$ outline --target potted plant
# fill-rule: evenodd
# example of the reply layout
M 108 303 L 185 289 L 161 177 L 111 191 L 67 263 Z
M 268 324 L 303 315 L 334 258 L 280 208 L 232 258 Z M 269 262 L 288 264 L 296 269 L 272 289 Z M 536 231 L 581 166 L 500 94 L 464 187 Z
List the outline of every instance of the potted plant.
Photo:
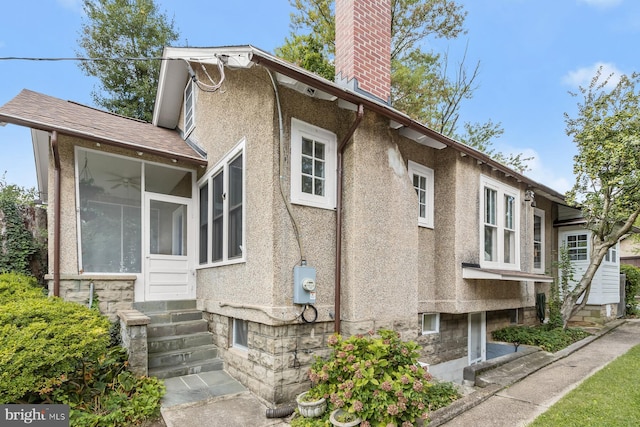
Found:
M 327 403 L 325 398 L 317 395 L 308 391 L 297 396 L 296 400 L 298 407 L 299 413 L 304 417 L 309 418 L 313 418 L 320 417 L 326 411 Z
M 338 427 L 355 427 L 361 423 L 361 419 L 354 414 L 340 408 L 339 408 L 332 411 L 330 415 L 330 421 L 333 426 Z

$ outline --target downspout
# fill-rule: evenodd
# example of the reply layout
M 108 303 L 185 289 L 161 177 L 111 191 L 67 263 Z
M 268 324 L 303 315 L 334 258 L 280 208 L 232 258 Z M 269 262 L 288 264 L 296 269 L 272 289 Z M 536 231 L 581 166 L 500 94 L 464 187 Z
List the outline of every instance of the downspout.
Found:
M 59 296 L 60 290 L 60 253 L 61 217 L 60 219 L 61 211 L 61 184 L 60 169 L 61 171 L 57 131 L 53 130 L 51 138 L 51 146 L 53 154 L 54 164 L 54 248 L 53 259 L 54 269 L 53 273 L 54 281 L 53 296 Z
M 364 108 L 362 104 L 359 104 L 355 121 L 354 121 L 349 130 L 338 146 L 337 155 L 337 188 L 336 211 L 336 247 L 335 270 L 335 308 L 334 331 L 340 334 L 341 324 L 341 291 L 342 241 L 342 201 L 343 179 L 343 154 L 349 141 L 362 120 L 364 113 Z

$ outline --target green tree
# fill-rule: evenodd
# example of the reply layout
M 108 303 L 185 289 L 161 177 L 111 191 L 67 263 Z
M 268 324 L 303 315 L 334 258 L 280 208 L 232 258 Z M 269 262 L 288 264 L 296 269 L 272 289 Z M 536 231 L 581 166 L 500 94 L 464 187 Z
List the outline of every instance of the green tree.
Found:
M 603 77 L 601 67 L 587 88 L 580 87 L 578 92 L 571 95 L 584 97 L 578 104 L 577 116 L 572 118 L 565 112 L 566 132 L 577 145 L 578 153 L 574 158 L 575 185 L 567 194 L 567 200 L 570 204 L 581 208 L 586 224 L 586 228 L 591 231 L 591 247 L 589 264 L 584 274 L 573 288 L 564 295 L 561 311 L 565 328 L 569 319 L 586 304 L 594 275 L 609 249 L 618 242 L 620 238 L 629 232 L 640 213 L 640 94 L 637 87 L 640 78 L 640 74 L 622 75 L 613 89 L 609 89 L 612 76 Z M 576 304 L 582 295 L 582 302 Z
M 86 18 L 82 25 L 80 36 L 78 55 L 94 59 L 80 62 L 79 66 L 86 75 L 96 77 L 100 80 L 99 90 L 92 93 L 93 100 L 98 105 L 115 113 L 151 122 L 159 74 L 160 61 L 149 59 L 160 57 L 164 46 L 168 45 L 177 40 L 178 34 L 173 21 L 159 11 L 153 0 L 84 0 L 83 6 Z
M 460 127 L 460 108 L 463 101 L 473 96 L 479 71 L 479 62 L 470 73 L 466 70 L 464 57 L 454 71 L 448 69 L 448 56 L 424 50 L 424 41 L 431 39 L 453 39 L 466 32 L 463 27 L 466 14 L 462 7 L 452 0 L 391 0 L 392 12 L 391 80 L 391 105 L 442 134 L 452 137 L 490 155 L 495 159 L 521 172 L 527 170 L 527 159 L 519 155 L 507 155 L 495 152 L 491 147 L 493 139 L 503 135 L 501 124 L 490 121 L 483 123 L 465 123 Z M 276 49 L 276 55 L 330 80 L 334 80 L 335 70 L 333 62 L 335 51 L 335 21 L 333 0 L 290 0 L 295 11 L 291 16 L 291 35 L 285 39 L 284 45 Z

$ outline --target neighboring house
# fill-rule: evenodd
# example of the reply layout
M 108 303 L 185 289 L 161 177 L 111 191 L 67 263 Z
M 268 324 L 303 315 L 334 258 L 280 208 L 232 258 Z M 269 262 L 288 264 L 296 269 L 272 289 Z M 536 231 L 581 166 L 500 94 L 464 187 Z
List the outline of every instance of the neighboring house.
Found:
M 560 236 L 554 225 L 564 201 L 563 195 L 516 172 L 483 154 L 426 127 L 387 105 L 390 87 L 389 36 L 389 0 L 374 5 L 385 19 L 337 20 L 336 84 L 251 46 L 165 49 L 153 122 L 148 124 L 25 90 L 0 109 L 0 121 L 32 127 L 40 187 L 49 201 L 51 291 L 64 297 L 86 302 L 91 285 L 95 286 L 101 309 L 111 315 L 136 304 L 170 300 L 194 300 L 204 315 L 227 370 L 263 399 L 274 403 L 286 401 L 308 386 L 305 373 L 314 355 L 326 354 L 326 338 L 336 330 L 348 336 L 388 327 L 423 345 L 422 360 L 433 365 L 459 367 L 484 360 L 488 332 L 511 323 L 536 323 L 536 294 L 548 291 Z M 358 54 L 360 40 L 377 43 L 382 52 L 372 58 Z M 345 2 L 337 0 L 337 17 L 362 15 L 344 11 Z M 383 35 L 372 40 L 362 32 L 375 33 L 366 25 L 373 25 Z
M 638 242 L 636 238 L 632 234 L 628 234 L 620 240 L 620 263 L 640 267 L 640 250 L 638 247 Z
M 574 321 L 581 321 L 603 323 L 624 315 L 625 310 L 624 303 L 624 283 L 620 277 L 620 241 L 614 246 L 610 248 L 593 278 L 591 289 L 588 297 L 586 306 L 571 319 Z M 559 204 L 557 218 L 553 226 L 557 228 L 558 242 L 558 247 L 566 250 L 573 268 L 573 277 L 572 284 L 576 284 L 583 275 L 589 264 L 591 249 L 591 231 L 585 228 L 586 221 L 582 218 L 580 210 Z

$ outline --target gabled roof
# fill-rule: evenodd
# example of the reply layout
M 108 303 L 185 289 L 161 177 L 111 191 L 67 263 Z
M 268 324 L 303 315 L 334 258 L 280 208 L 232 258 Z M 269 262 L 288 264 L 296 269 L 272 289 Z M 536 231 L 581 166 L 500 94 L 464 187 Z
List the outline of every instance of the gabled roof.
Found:
M 187 48 L 166 47 L 162 56 L 166 59 L 162 62 L 153 120 L 153 125 L 175 128 L 179 116 L 184 88 L 189 75 L 187 62 L 214 64 L 222 63 L 229 68 L 250 68 L 255 65 L 260 65 L 275 73 L 279 82 L 309 96 L 327 100 L 338 100 L 342 107 L 355 109 L 361 103 L 364 108 L 389 118 L 389 125 L 402 135 L 412 139 L 421 144 L 438 149 L 450 147 L 460 152 L 461 156 L 469 156 L 515 179 L 528 185 L 544 196 L 559 203 L 564 203 L 564 195 L 537 182 L 496 161 L 486 154 L 439 133 L 386 104 L 341 85 L 323 78 L 300 67 L 285 61 L 251 45 L 240 46 Z
M 0 122 L 6 122 L 44 131 L 56 131 L 60 133 L 114 146 L 125 148 L 197 165 L 205 165 L 207 161 L 185 142 L 178 132 L 158 127 L 139 120 L 128 118 L 73 102 L 60 99 L 25 89 L 0 108 Z

